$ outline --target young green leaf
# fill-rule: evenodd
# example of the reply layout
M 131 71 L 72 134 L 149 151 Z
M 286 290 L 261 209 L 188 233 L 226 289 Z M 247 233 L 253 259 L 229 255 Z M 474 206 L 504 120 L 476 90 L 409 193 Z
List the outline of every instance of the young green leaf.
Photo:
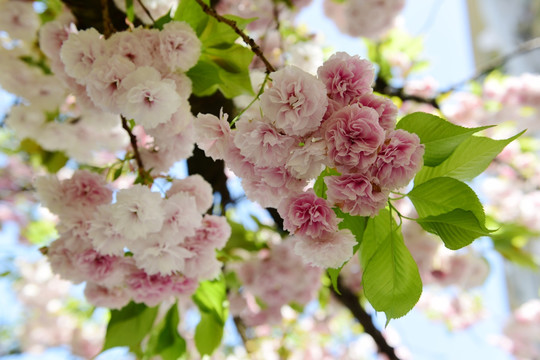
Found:
M 452 250 L 456 250 L 468 245 L 478 237 L 489 235 L 490 231 L 484 225 L 479 222 L 475 214 L 471 211 L 460 209 L 455 209 L 450 212 L 434 216 L 421 217 L 416 221 L 427 231 L 436 234 L 442 239 L 446 247 Z
M 147 353 L 150 357 L 159 356 L 164 360 L 176 360 L 181 357 L 186 353 L 186 342 L 180 335 L 178 332 L 179 314 L 176 302 L 168 311 L 165 317 L 158 325 L 156 330 L 148 343 L 148 349 Z
M 211 281 L 205 281 L 200 283 L 199 287 L 193 296 L 193 300 L 197 305 L 200 311 L 210 314 L 215 317 L 215 320 L 222 325 L 225 324 L 228 314 L 228 309 L 226 293 L 226 288 L 224 278 Z
M 196 328 L 194 338 L 196 347 L 198 351 L 201 356 L 207 355 L 211 355 L 220 345 L 223 334 L 223 325 L 216 321 L 215 317 L 210 314 L 201 311 L 201 319 Z
M 334 210 L 338 218 L 343 219 L 339 224 L 339 229 L 349 229 L 355 237 L 357 242 L 353 249 L 353 252 L 355 255 L 360 246 L 364 235 L 364 232 L 368 217 L 355 216 L 345 213 L 335 207 Z M 348 261 L 338 268 L 328 268 L 327 271 L 329 277 L 332 285 L 335 291 L 340 294 L 337 283 L 337 279 L 342 269 L 347 263 Z M 338 173 L 334 170 L 330 170 L 329 173 Z M 321 174 L 320 178 L 324 174 Z M 321 182 L 324 184 L 324 181 Z
M 502 140 L 495 140 L 485 137 L 471 136 L 460 144 L 448 158 L 438 165 L 434 167 L 425 166 L 416 176 L 414 181 L 416 185 L 437 177 L 450 177 L 465 181 L 471 180 L 484 171 L 492 160 L 512 141 L 516 139 L 524 133 L 524 131 L 510 138 Z
M 438 177 L 432 179 L 413 188 L 408 194 L 420 217 L 434 216 L 450 212 L 455 209 L 461 209 L 471 211 L 482 226 L 485 224 L 485 215 L 483 207 L 474 191 L 466 184 L 456 179 L 447 177 Z
M 195 343 L 198 350 L 201 355 L 211 355 L 220 344 L 226 320 L 228 316 L 228 306 L 226 294 L 226 286 L 224 277 L 211 281 L 203 281 L 192 298 L 200 310 L 201 319 L 196 328 L 195 335 Z
M 219 67 L 208 59 L 200 58 L 197 64 L 186 73 L 192 81 L 193 86 L 192 91 L 194 95 L 201 97 L 212 95 L 218 89 L 220 84 L 219 75 Z
M 402 317 L 412 309 L 419 299 L 422 291 L 422 284 L 417 266 L 405 244 L 400 230 L 387 209 L 383 209 L 376 217 L 368 219 L 362 243 L 360 247 L 363 272 L 363 286 L 365 295 L 375 310 L 385 312 L 388 321 L 393 318 Z
M 130 22 L 133 23 L 135 16 L 134 9 L 133 0 L 125 0 L 126 14 L 127 17 Z
M 330 168 L 326 167 L 321 173 L 316 180 L 313 189 L 316 195 L 319 197 L 326 199 L 326 193 L 327 187 L 323 179 L 327 176 L 340 175 L 340 174 L 337 170 Z
M 486 126 L 474 128 L 467 128 L 455 125 L 437 116 L 426 113 L 418 112 L 407 115 L 397 123 L 396 128 L 405 130 L 418 135 L 421 141 L 425 145 L 424 162 L 425 166 L 435 166 L 439 164 L 451 155 L 458 145 L 475 133 L 491 127 L 492 126 Z
M 143 304 L 138 304 L 131 302 L 120 310 L 111 310 L 111 318 L 107 327 L 104 345 L 102 351 L 115 347 L 126 346 L 137 355 L 141 353 L 140 345 L 142 341 L 149 333 L 153 325 L 154 320 L 157 314 L 158 307 L 150 308 Z
M 210 17 L 203 11 L 201 7 L 196 1 L 192 0 L 181 0 L 179 3 L 173 18 L 177 21 L 184 21 L 188 23 L 195 31 L 199 38 L 206 27 Z M 210 5 L 210 0 L 202 0 L 208 5 Z

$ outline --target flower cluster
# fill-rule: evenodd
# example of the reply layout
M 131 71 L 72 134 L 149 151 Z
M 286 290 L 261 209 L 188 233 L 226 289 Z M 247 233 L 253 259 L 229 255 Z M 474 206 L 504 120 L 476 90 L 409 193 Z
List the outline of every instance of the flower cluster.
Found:
M 232 170 L 242 178 L 244 189 L 248 197 L 267 207 L 276 207 L 283 218 L 285 228 L 296 235 L 296 252 L 302 255 L 307 262 L 324 267 L 338 267 L 351 256 L 355 240 L 350 230 L 338 230 L 338 220 L 332 206 L 352 215 L 375 216 L 385 205 L 391 190 L 407 185 L 422 165 L 424 149 L 418 137 L 403 130 L 395 130 L 397 109 L 389 99 L 373 94 L 374 69 L 369 61 L 340 52 L 328 59 L 318 70 L 318 78 L 291 65 L 272 74 L 272 86 L 262 94 L 259 103 L 246 111 L 236 123 L 236 130 L 231 130 L 225 114 L 218 118 L 211 115 L 199 114 L 195 127 L 196 137 L 199 146 L 213 159 L 224 159 Z M 327 200 L 317 197 L 312 190 L 304 191 L 310 180 L 318 176 L 325 167 L 335 168 L 340 175 L 325 177 Z
M 99 175 L 86 171 L 78 171 L 69 179 L 60 181 L 54 176 L 37 178 L 36 185 L 42 203 L 60 217 L 58 228 L 61 237 L 50 245 L 47 255 L 54 272 L 74 283 L 87 281 L 85 293 L 89 301 L 96 305 L 119 309 L 132 299 L 153 306 L 173 295 L 193 292 L 199 280 L 215 278 L 220 272 L 221 264 L 215 257 L 215 250 L 223 247 L 230 235 L 230 227 L 222 216 L 203 215 L 213 203 L 211 186 L 198 175 L 174 181 L 165 198 L 141 185 L 137 185 L 117 191 L 115 202 L 111 204 L 113 192 Z
M 110 38 L 106 39 L 93 28 L 81 31 L 77 31 L 65 22 L 53 21 L 44 25 L 40 32 L 40 47 L 51 63 L 51 68 L 75 96 L 79 105 L 89 112 L 102 115 L 95 117 L 113 117 L 115 124 L 120 125 L 119 115 L 142 126 L 153 141 L 148 141 L 146 147 L 141 148 L 141 156 L 147 166 L 157 172 L 167 171 L 176 161 L 190 156 L 193 149 L 192 116 L 188 99 L 191 93 L 191 79 L 184 73 L 197 63 L 201 50 L 201 44 L 194 31 L 187 23 L 175 21 L 167 23 L 162 30 L 139 28 L 133 30 L 114 33 Z M 85 119 L 84 123 L 91 123 Z
M 405 0 L 351 0 L 341 1 L 325 0 L 324 5 L 325 15 L 332 19 L 341 32 L 352 36 L 374 38 L 378 38 L 393 26 L 395 18 L 401 11 L 405 4 Z
M 537 299 L 532 299 L 523 304 L 517 309 L 513 313 L 511 318 L 507 322 L 503 330 L 505 337 L 501 344 L 505 348 L 518 359 L 537 359 L 540 355 L 540 348 L 539 344 L 540 338 L 540 301 Z
M 252 326 L 279 321 L 281 317 L 281 307 L 292 302 L 301 305 L 305 305 L 314 298 L 320 286 L 321 269 L 313 266 L 303 264 L 299 257 L 294 254 L 291 241 L 286 241 L 269 247 L 270 249 L 259 252 L 257 257 L 245 262 L 239 267 L 238 276 L 243 284 L 242 298 L 238 293 L 231 296 L 231 310 L 241 316 L 248 326 Z M 262 309 L 254 299 L 265 305 Z

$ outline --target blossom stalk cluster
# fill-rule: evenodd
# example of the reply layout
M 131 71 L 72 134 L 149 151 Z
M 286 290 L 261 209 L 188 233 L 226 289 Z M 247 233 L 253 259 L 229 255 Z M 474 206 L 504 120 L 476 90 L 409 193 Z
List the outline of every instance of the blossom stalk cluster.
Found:
M 214 159 L 224 159 L 233 172 L 241 177 L 243 187 L 248 197 L 266 207 L 275 207 L 284 220 L 284 227 L 296 236 L 295 251 L 309 263 L 323 267 L 338 267 L 352 256 L 355 239 L 350 230 L 338 228 L 339 221 L 333 208 L 355 216 L 375 216 L 386 205 L 390 191 L 407 185 L 423 164 L 424 148 L 417 135 L 395 129 L 397 109 L 391 100 L 373 93 L 374 69 L 369 61 L 339 51 L 318 68 L 318 77 L 313 76 L 294 66 L 287 66 L 271 75 L 271 86 L 265 90 L 256 104 L 243 113 L 232 130 L 225 114 L 220 117 L 200 113 L 194 126 L 198 146 Z M 339 175 L 325 176 L 324 181 L 327 188 L 326 199 L 318 197 L 308 185 L 325 167 L 335 169 Z
M 113 192 L 100 175 L 83 170 L 77 172 L 69 179 L 60 181 L 54 175 L 37 178 L 36 187 L 42 204 L 59 216 L 58 230 L 60 237 L 49 246 L 47 255 L 53 271 L 62 277 L 75 283 L 86 281 L 85 296 L 94 305 L 120 309 L 131 300 L 154 306 L 171 296 L 193 293 L 199 281 L 216 277 L 221 272 L 221 264 L 216 258 L 215 250 L 223 247 L 232 232 L 224 217 L 205 214 L 213 202 L 211 186 L 198 175 L 193 175 L 181 180 L 174 180 L 165 198 L 141 184 L 117 191 L 113 202 Z

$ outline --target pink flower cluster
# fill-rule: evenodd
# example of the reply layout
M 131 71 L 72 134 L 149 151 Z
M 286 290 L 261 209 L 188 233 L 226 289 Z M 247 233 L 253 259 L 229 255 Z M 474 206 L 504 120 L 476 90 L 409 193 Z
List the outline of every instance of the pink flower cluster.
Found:
M 201 44 L 194 31 L 187 23 L 175 21 L 167 23 L 162 30 L 139 28 L 133 30 L 114 33 L 110 38 L 106 39 L 93 28 L 81 31 L 77 31 L 58 21 L 44 24 L 40 33 L 40 44 L 42 51 L 50 58 L 52 71 L 61 79 L 84 107 L 99 113 L 110 113 L 132 119 L 143 128 L 155 140 L 140 152 L 148 168 L 153 168 L 156 172 L 167 171 L 176 161 L 190 156 L 193 148 L 192 116 L 188 99 L 191 93 L 191 79 L 184 73 L 197 63 L 201 50 Z
M 53 270 L 63 278 L 75 282 L 87 282 L 85 293 L 89 301 L 98 306 L 120 308 L 132 299 L 153 306 L 173 295 L 188 294 L 195 290 L 199 280 L 215 278 L 220 272 L 221 264 L 215 257 L 215 250 L 223 247 L 230 235 L 230 228 L 224 217 L 203 215 L 213 203 L 211 186 L 198 175 L 174 181 L 165 198 L 141 185 L 136 185 L 116 192 L 116 202 L 111 203 L 113 194 L 101 176 L 87 171 L 76 171 L 72 178 L 60 182 L 55 176 L 39 177 L 35 184 L 42 203 L 60 217 L 58 228 L 61 237 L 50 245 L 47 255 Z
M 259 252 L 257 257 L 243 263 L 237 273 L 243 284 L 242 290 L 243 299 L 233 294 L 231 310 L 241 317 L 248 326 L 255 326 L 271 320 L 277 321 L 281 318 L 280 311 L 282 306 L 294 302 L 300 305 L 305 305 L 315 297 L 320 286 L 321 269 L 313 266 L 303 264 L 299 257 L 293 251 L 293 241 L 286 241 L 279 244 L 271 246 L 270 249 Z M 266 306 L 261 309 L 251 297 L 256 298 Z
M 540 300 L 536 299 L 532 299 L 523 304 L 517 309 L 514 312 L 508 321 L 503 330 L 505 338 L 501 345 L 504 347 L 518 359 L 536 359 L 540 357 Z
M 405 5 L 405 0 L 349 0 L 341 1 L 325 0 L 324 5 L 325 14 L 334 22 L 341 32 L 352 36 L 356 36 L 372 38 L 378 38 L 382 35 L 394 25 L 394 21 Z
M 240 176 L 247 196 L 264 206 L 277 208 L 284 221 L 284 228 L 297 235 L 296 251 L 312 264 L 325 267 L 338 267 L 351 256 L 355 240 L 349 230 L 338 230 L 338 221 L 331 207 L 337 207 L 350 215 L 374 216 L 385 206 L 391 190 L 407 185 L 422 166 L 424 149 L 418 137 L 403 130 L 394 130 L 398 110 L 389 99 L 373 94 L 372 84 L 374 77 L 373 67 L 368 61 L 341 52 L 334 55 L 318 69 L 318 78 L 292 66 L 286 67 L 272 74 L 272 85 L 261 96 L 259 103 L 246 111 L 236 123 L 236 130 L 231 130 L 225 114 L 218 118 L 212 115 L 199 114 L 195 126 L 196 139 L 200 148 L 215 159 L 224 159 L 233 172 Z M 312 190 L 304 191 L 310 180 L 318 176 L 325 167 L 336 168 L 340 175 L 325 177 L 327 200 L 318 198 Z

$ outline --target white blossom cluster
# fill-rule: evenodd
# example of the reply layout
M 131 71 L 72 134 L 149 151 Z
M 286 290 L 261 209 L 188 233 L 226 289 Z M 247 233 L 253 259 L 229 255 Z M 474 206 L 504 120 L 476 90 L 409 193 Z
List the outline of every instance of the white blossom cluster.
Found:
M 83 170 L 77 172 L 69 179 L 61 181 L 55 176 L 39 177 L 35 183 L 41 202 L 60 217 L 58 229 L 61 236 L 50 245 L 47 254 L 53 270 L 63 278 L 76 283 L 86 281 L 86 295 L 89 301 L 98 306 L 120 308 L 132 300 L 153 306 L 173 295 L 188 294 L 195 290 L 198 281 L 215 277 L 221 272 L 221 263 L 216 259 L 215 250 L 223 247 L 230 235 L 231 230 L 224 217 L 203 215 L 213 203 L 212 188 L 200 175 L 193 175 L 181 180 L 175 180 L 163 199 L 160 194 L 142 185 L 136 185 L 116 192 L 116 201 L 112 203 L 113 192 L 100 175 Z

